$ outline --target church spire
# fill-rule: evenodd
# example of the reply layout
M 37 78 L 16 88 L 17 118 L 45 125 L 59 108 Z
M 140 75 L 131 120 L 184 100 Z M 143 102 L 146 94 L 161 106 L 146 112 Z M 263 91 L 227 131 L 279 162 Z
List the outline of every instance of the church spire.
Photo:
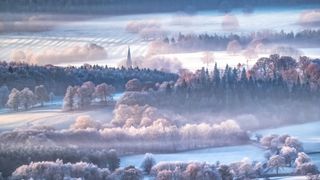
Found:
M 132 62 L 131 57 L 130 46 L 128 46 L 128 51 L 126 64 L 127 68 L 132 68 Z

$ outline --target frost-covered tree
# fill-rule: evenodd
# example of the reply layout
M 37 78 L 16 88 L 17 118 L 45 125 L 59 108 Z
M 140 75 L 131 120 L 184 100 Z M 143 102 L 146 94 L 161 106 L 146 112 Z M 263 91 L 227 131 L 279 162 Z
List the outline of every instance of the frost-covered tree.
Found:
M 100 99 L 100 100 L 105 102 L 105 100 L 106 102 L 108 97 L 112 97 L 112 95 L 115 91 L 115 88 L 111 85 L 105 84 L 107 83 L 103 83 L 98 85 L 95 87 L 95 96 Z
M 133 166 L 129 166 L 123 169 L 119 169 L 115 170 L 115 171 L 112 175 L 111 179 L 124 180 L 142 180 L 143 178 L 142 172 L 138 169 Z
M 142 87 L 142 84 L 140 80 L 135 78 L 136 79 L 132 79 L 127 82 L 125 86 L 127 92 L 128 91 L 141 91 Z
M 4 106 L 5 106 L 6 102 L 8 101 L 8 97 L 10 92 L 7 86 L 6 85 L 2 85 L 0 88 L 0 108 Z
M 142 162 L 141 167 L 145 173 L 150 174 L 150 172 L 152 168 L 155 164 L 156 162 L 154 158 L 153 154 L 149 153 L 146 153 Z
M 13 88 L 10 93 L 8 98 L 7 105 L 8 107 L 14 109 L 12 110 L 18 111 L 20 103 L 20 91 L 14 88 Z
M 23 165 L 17 168 L 12 174 L 11 178 L 15 180 L 26 179 L 47 179 L 58 180 L 78 178 L 85 179 L 106 180 L 110 178 L 110 171 L 105 168 L 98 168 L 96 165 L 83 162 L 79 162 L 74 164 L 69 163 L 65 164 L 60 160 L 55 161 L 57 162 L 48 161 L 36 162 L 32 162 L 28 165 Z
M 314 163 L 308 162 L 309 163 L 304 163 L 296 167 L 295 172 L 300 175 L 307 175 L 311 174 L 314 175 L 319 173 L 319 171 L 317 167 Z
M 291 168 L 292 164 L 296 158 L 297 156 L 297 152 L 295 148 L 287 146 L 283 146 L 280 151 L 280 155 L 284 157 L 286 162 L 286 164 L 288 164 Z
M 42 107 L 45 104 L 43 103 L 49 101 L 49 95 L 47 91 L 47 90 L 44 85 L 38 85 L 40 86 L 36 86 L 35 89 L 35 95 L 37 99 L 38 103 L 39 101 Z
M 235 179 L 240 179 L 253 178 L 257 176 L 255 169 L 255 164 L 248 159 L 249 158 L 244 158 L 242 161 L 230 164 L 230 168 L 231 168 Z
M 295 161 L 295 165 L 298 166 L 303 165 L 301 164 L 307 163 L 311 161 L 310 157 L 305 153 L 304 152 L 300 152 L 299 151 L 298 156 Z
M 75 103 L 75 96 L 77 92 L 77 87 L 75 87 L 69 86 L 66 91 L 66 93 L 63 100 L 63 109 L 69 111 L 74 109 Z
M 184 175 L 186 179 L 194 180 L 201 179 L 208 180 L 212 179 L 221 180 L 221 176 L 220 175 L 216 169 L 215 166 L 204 163 L 200 164 L 201 163 L 190 163 L 186 168 L 185 172 L 184 170 Z
M 297 138 L 293 137 L 287 137 L 285 140 L 285 145 L 291 147 L 295 148 L 298 152 L 304 151 L 303 150 L 303 148 L 302 144 Z
M 219 172 L 221 176 L 222 180 L 233 180 L 233 175 L 231 171 L 231 168 L 229 166 L 225 165 L 220 165 L 218 169 Z
M 108 153 L 107 162 L 108 168 L 112 171 L 117 170 L 115 169 L 119 168 L 120 164 L 120 160 L 117 154 L 116 150 L 112 149 L 111 150 L 110 149 Z
M 24 88 L 19 94 L 20 104 L 25 110 L 29 109 L 31 107 L 35 104 L 36 104 L 36 97 L 32 91 L 28 88 Z
M 271 156 L 268 162 L 268 167 L 272 169 L 276 169 L 276 173 L 278 174 L 279 172 L 279 168 L 284 167 L 286 165 L 285 158 L 279 155 L 275 155 Z
M 77 103 L 79 108 L 89 107 L 88 106 L 90 105 L 93 98 L 93 94 L 95 90 L 95 85 L 90 81 L 88 81 L 84 83 L 77 89 L 77 95 L 78 99 Z
M 89 116 L 78 116 L 74 124 L 71 125 L 71 129 L 87 129 L 89 128 L 94 129 L 98 129 L 102 126 L 101 125 L 99 122 L 95 121 Z
M 307 154 L 303 152 L 299 152 L 298 155 L 298 156 L 295 161 L 296 170 L 295 170 L 297 174 L 304 175 L 311 174 L 315 174 L 319 173 L 318 169 L 316 165 L 312 163 L 310 158 Z
M 170 170 L 163 170 L 159 172 L 156 177 L 156 180 L 163 180 L 174 179 L 174 172 Z

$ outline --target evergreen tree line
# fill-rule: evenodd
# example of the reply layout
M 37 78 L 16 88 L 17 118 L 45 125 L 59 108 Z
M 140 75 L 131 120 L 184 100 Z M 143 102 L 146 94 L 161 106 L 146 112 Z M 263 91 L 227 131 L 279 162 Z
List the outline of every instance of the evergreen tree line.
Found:
M 64 95 L 68 86 L 82 85 L 85 82 L 90 81 L 96 84 L 106 83 L 115 87 L 116 91 L 120 91 L 124 89 L 127 82 L 128 81 L 135 78 L 139 79 L 142 83 L 152 83 L 175 80 L 179 77 L 177 74 L 163 72 L 157 70 L 133 68 L 126 69 L 124 68 L 111 68 L 106 66 L 90 65 L 85 65 L 78 67 L 71 66 L 67 67 L 60 67 L 49 65 L 44 66 L 32 65 L 24 63 L 10 62 L 11 63 L 5 62 L 0 62 L 0 86 L 6 85 L 10 90 L 14 88 L 20 90 L 26 87 L 31 89 L 40 84 L 44 86 L 56 95 L 60 96 Z
M 171 50 L 174 48 L 174 51 L 193 50 L 226 50 L 228 45 L 232 41 L 236 41 L 244 48 L 250 46 L 255 46 L 259 43 L 264 45 L 271 44 L 283 43 L 292 45 L 297 44 L 304 47 L 311 47 L 318 46 L 320 41 L 320 30 L 305 30 L 297 32 L 286 32 L 282 31 L 278 32 L 265 31 L 253 33 L 246 35 L 231 34 L 227 35 L 223 35 L 215 34 L 211 35 L 206 33 L 197 35 L 189 34 L 185 34 L 179 33 L 179 35 L 175 37 L 164 37 L 163 42 L 167 45 L 169 45 Z
M 253 107 L 249 105 L 264 105 L 268 103 L 275 104 L 293 101 L 310 102 L 318 103 L 320 95 L 319 91 L 320 77 L 320 60 L 316 59 L 312 60 L 306 57 L 301 57 L 299 62 L 290 57 L 273 55 L 267 58 L 260 58 L 252 68 L 248 70 L 244 67 L 239 66 L 233 68 L 227 65 L 224 69 L 218 69 L 217 64 L 215 64 L 214 70 L 210 72 L 208 69 L 203 68 L 195 73 L 188 72 L 181 74 L 180 78 L 175 83 L 165 82 L 160 85 L 163 91 L 167 95 L 160 99 L 164 106 L 183 107 L 191 107 L 191 109 L 204 108 L 209 108 L 219 110 L 227 108 L 244 107 Z

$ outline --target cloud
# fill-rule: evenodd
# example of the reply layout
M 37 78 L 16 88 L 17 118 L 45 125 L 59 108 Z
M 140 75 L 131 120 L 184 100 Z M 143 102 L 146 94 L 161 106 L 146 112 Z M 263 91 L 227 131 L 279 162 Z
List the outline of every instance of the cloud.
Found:
M 298 24 L 302 26 L 320 26 L 320 10 L 309 10 L 311 11 L 306 11 L 300 14 L 299 21 L 298 19 Z
M 277 54 L 281 56 L 289 56 L 295 59 L 299 59 L 300 56 L 303 56 L 303 52 L 300 50 L 293 47 L 287 46 L 278 46 L 276 47 L 271 50 L 271 54 Z
M 27 15 L 5 14 L 1 14 L 0 23 L 0 32 L 37 32 L 46 31 L 50 29 L 54 26 L 55 23 L 53 21 L 52 22 L 48 16 L 36 15 Z
M 155 21 L 144 21 L 140 20 L 142 21 L 132 21 L 128 23 L 126 27 L 126 31 L 132 33 L 138 33 L 144 29 L 149 28 L 160 28 L 161 26 L 160 24 Z
M 156 39 L 162 37 L 166 34 L 161 28 L 161 24 L 155 21 L 144 21 L 140 20 L 142 21 L 132 21 L 128 23 L 125 29 L 127 32 L 135 34 L 139 34 L 143 39 L 151 40 L 149 39 Z
M 223 30 L 227 31 L 231 31 L 235 30 L 239 28 L 239 22 L 236 16 L 235 16 L 231 14 L 226 14 L 223 18 L 221 25 Z
M 56 64 L 68 62 L 77 62 L 95 60 L 105 59 L 107 58 L 107 54 L 106 50 L 102 47 L 98 45 L 94 44 L 85 44 L 87 45 L 79 46 L 75 46 L 61 49 L 55 48 L 51 48 L 43 49 L 39 51 L 36 52 L 31 50 L 13 50 L 11 53 L 10 57 L 12 61 L 25 61 L 29 63 L 36 64 L 44 65 L 47 64 Z
M 78 21 L 85 20 L 89 18 L 89 16 L 77 15 L 60 15 L 54 14 L 56 15 L 48 14 L 30 14 L 18 13 L 20 14 L 14 13 L 16 14 L 10 13 L 0 13 L 0 33 L 22 32 L 41 32 L 50 30 L 54 27 L 68 21 Z
M 162 71 L 171 72 L 175 72 L 175 73 L 182 69 L 182 64 L 178 59 L 174 58 L 175 59 L 165 57 L 157 56 L 150 57 L 146 57 L 140 56 L 141 57 L 137 57 L 133 58 L 133 67 L 146 68 L 153 69 L 157 69 Z M 125 65 L 126 60 L 124 60 L 119 63 L 119 65 L 120 67 Z

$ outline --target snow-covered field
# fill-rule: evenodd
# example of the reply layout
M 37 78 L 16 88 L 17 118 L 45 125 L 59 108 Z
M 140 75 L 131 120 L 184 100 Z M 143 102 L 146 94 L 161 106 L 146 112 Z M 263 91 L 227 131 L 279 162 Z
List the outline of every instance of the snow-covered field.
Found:
M 271 129 L 262 130 L 258 131 L 258 133 L 263 135 L 272 134 L 288 134 L 296 137 L 301 141 L 303 142 L 304 148 L 306 152 L 320 152 L 320 125 L 320 121 L 316 121 L 318 122 L 313 122 L 304 124 L 294 125 Z
M 68 128 L 75 121 L 78 116 L 85 115 L 91 116 L 94 119 L 103 123 L 109 122 L 112 118 L 112 114 L 113 108 L 111 107 L 105 107 L 92 110 L 84 111 L 63 112 L 62 107 L 62 99 L 58 99 L 48 103 L 46 103 L 44 107 L 40 107 L 32 109 L 28 111 L 17 112 L 13 112 L 7 109 L 0 109 L 0 132 L 6 130 L 11 130 L 17 128 L 23 127 L 40 126 L 51 126 L 57 129 L 63 129 Z M 117 93 L 113 95 L 114 100 L 118 100 L 124 93 Z
M 313 153 L 309 155 L 314 163 L 320 168 L 320 130 L 319 132 L 320 125 L 320 121 L 316 121 L 318 122 L 314 122 L 296 125 L 287 126 L 273 129 L 269 129 L 258 131 L 258 133 L 263 134 L 288 134 L 296 137 L 303 142 L 304 149 L 307 153 L 309 152 Z
M 244 159 L 244 158 L 248 158 L 252 160 L 263 160 L 263 156 L 260 155 L 263 154 L 263 150 L 262 150 L 257 147 L 249 145 L 245 145 L 241 146 L 236 146 L 226 147 L 212 148 L 197 150 L 188 151 L 179 153 L 163 154 L 154 154 L 155 159 L 157 163 L 159 162 L 170 161 L 175 162 L 173 161 L 182 162 L 206 162 L 214 165 L 217 161 L 224 164 L 228 164 L 236 161 L 240 161 Z M 126 167 L 130 165 L 133 165 L 140 168 L 144 155 L 143 153 L 138 155 L 126 156 L 121 158 L 121 167 Z
M 21 127 L 42 126 L 51 126 L 58 129 L 64 129 L 69 127 L 75 121 L 78 116 L 84 115 L 88 115 L 92 117 L 92 118 L 96 120 L 104 123 L 109 122 L 112 118 L 112 108 L 108 107 L 101 108 L 93 110 L 85 111 L 63 112 L 60 107 L 58 108 L 49 108 L 46 107 L 42 108 L 38 108 L 33 110 L 15 113 L 8 113 L 0 115 L 0 132 L 6 130 L 10 130 Z

